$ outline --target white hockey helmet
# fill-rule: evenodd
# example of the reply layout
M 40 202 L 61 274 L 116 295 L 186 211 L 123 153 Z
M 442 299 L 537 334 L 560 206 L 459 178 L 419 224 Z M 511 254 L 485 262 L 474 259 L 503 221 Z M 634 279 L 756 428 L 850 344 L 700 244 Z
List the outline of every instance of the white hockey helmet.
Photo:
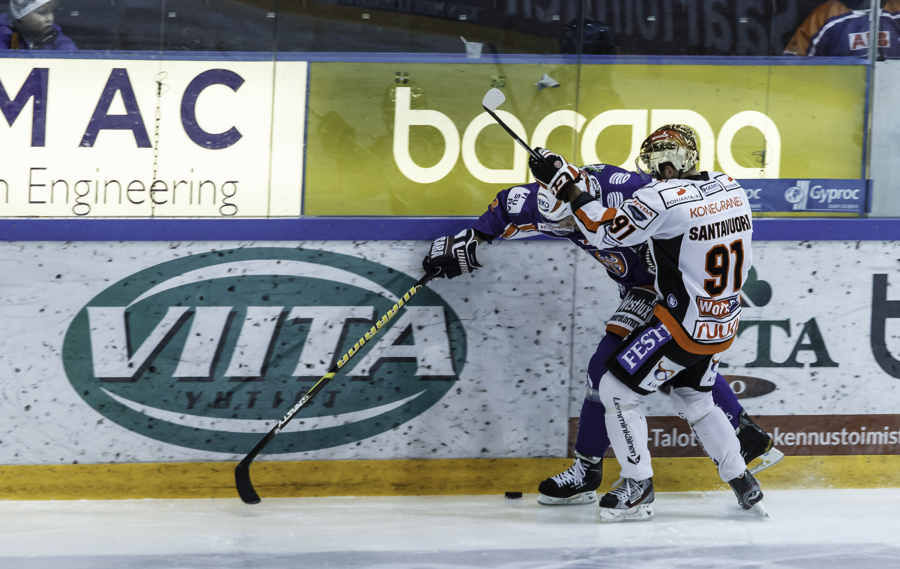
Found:
M 660 167 L 664 164 L 669 163 L 682 175 L 695 166 L 699 159 L 696 140 L 697 136 L 693 129 L 685 125 L 675 124 L 668 124 L 657 129 L 642 143 L 636 164 L 638 171 L 651 174 L 659 179 L 660 173 Z M 641 166 L 641 162 L 646 166 L 647 171 Z

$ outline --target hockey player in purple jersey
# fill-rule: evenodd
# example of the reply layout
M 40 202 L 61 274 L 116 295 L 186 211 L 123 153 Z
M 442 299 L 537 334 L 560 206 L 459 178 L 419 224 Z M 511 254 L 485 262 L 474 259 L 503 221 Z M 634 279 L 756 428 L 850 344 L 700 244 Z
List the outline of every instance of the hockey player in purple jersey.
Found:
M 625 247 L 598 249 L 578 230 L 568 205 L 556 200 L 535 182 L 502 190 L 487 210 L 472 227 L 457 234 L 436 239 L 422 263 L 426 271 L 440 269 L 439 278 L 453 278 L 481 267 L 477 255 L 478 246 L 498 238 L 509 239 L 525 238 L 541 234 L 571 241 L 603 265 L 609 277 L 618 284 L 621 303 L 607 324 L 606 331 L 589 363 L 585 398 L 582 406 L 575 448 L 575 461 L 569 469 L 539 484 L 539 503 L 546 505 L 584 504 L 596 501 L 596 491 L 601 483 L 603 457 L 610 445 L 604 417 L 605 409 L 598 396 L 598 383 L 607 370 L 604 362 L 626 335 L 650 318 L 657 300 L 654 290 L 654 268 L 643 251 Z M 741 444 L 741 454 L 747 464 L 756 461 L 750 472 L 757 472 L 775 464 L 784 455 L 773 447 L 773 439 L 747 415 L 725 379 L 719 374 L 713 389 L 714 402 L 723 409 L 735 429 Z M 589 191 L 607 207 L 618 207 L 637 190 L 654 180 L 648 175 L 632 172 L 613 166 L 600 164 L 585 166 Z

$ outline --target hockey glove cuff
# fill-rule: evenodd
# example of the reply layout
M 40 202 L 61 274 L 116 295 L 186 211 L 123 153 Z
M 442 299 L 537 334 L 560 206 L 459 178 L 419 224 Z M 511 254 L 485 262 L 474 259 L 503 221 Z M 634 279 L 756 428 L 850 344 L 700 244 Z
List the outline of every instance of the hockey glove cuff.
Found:
M 573 213 L 582 208 L 586 204 L 592 201 L 597 200 L 588 192 L 583 192 L 573 199 L 569 204 L 570 207 Z
M 542 216 L 548 220 L 553 221 L 560 221 L 572 214 L 572 210 L 568 204 L 559 200 L 545 187 L 541 186 L 538 190 L 537 203 L 538 209 Z

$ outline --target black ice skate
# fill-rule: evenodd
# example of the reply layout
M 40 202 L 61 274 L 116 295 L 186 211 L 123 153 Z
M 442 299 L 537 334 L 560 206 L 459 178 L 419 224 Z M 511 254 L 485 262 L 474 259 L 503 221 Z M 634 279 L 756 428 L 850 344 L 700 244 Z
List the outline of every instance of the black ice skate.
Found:
M 763 494 L 758 482 L 749 470 L 745 470 L 740 476 L 729 481 L 729 483 L 738 499 L 739 505 L 746 510 L 755 509 L 765 517 L 769 517 L 761 502 L 763 498 Z
M 652 504 L 655 498 L 652 477 L 647 479 L 638 481 L 628 478 L 620 479 L 621 483 L 615 488 L 603 496 L 599 503 L 601 521 L 606 522 L 635 521 L 649 521 L 654 517 Z
M 749 469 L 751 474 L 756 474 L 776 464 L 784 458 L 784 454 L 773 446 L 774 442 L 771 436 L 755 423 L 743 409 L 739 418 L 740 423 L 736 434 L 741 444 L 741 455 L 748 467 L 755 459 L 761 461 Z
M 573 465 L 567 470 L 562 473 L 545 480 L 540 484 L 538 489 L 541 494 L 537 502 L 544 505 L 571 505 L 593 503 L 596 499 L 596 489 L 600 486 L 602 478 L 602 458 L 584 455 L 576 452 L 576 458 Z

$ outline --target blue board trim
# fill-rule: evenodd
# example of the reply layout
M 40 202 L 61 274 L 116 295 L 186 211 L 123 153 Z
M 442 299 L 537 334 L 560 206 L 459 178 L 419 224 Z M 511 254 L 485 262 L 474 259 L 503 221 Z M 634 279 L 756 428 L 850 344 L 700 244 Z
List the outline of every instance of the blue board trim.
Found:
M 327 240 L 431 240 L 439 236 L 453 234 L 472 226 L 476 218 L 346 218 L 311 217 L 288 219 L 142 219 L 138 220 L 106 219 L 0 219 L 0 238 L 4 241 L 292 241 Z M 824 240 L 847 241 L 900 241 L 900 219 L 767 219 L 754 219 L 754 241 L 817 241 Z
M 627 55 L 595 56 L 524 54 L 485 54 L 479 58 L 470 58 L 463 54 L 425 53 L 369 53 L 301 52 L 183 52 L 86 50 L 72 51 L 18 50 L 7 50 L 0 53 L 0 58 L 21 59 L 64 59 L 186 61 L 269 61 L 275 63 L 279 61 L 391 63 L 511 64 L 515 63 L 568 64 L 671 65 L 748 66 L 870 65 L 866 58 L 828 57 L 803 58 L 792 56 L 773 57 L 765 56 L 631 56 Z
M 66 51 L 30 50 L 7 50 L 0 53 L 0 58 L 19 59 L 73 59 L 106 60 L 197 61 L 264 61 L 275 62 L 276 52 L 171 52 L 149 51 L 110 51 L 88 50 Z

